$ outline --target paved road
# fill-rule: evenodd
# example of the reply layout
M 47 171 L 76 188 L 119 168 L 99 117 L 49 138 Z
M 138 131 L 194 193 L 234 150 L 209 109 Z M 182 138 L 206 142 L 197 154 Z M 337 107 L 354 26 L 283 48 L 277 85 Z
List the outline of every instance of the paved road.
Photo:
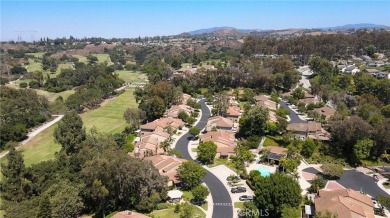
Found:
M 390 197 L 390 195 L 384 191 L 380 188 L 378 186 L 376 182 L 373 178 L 372 176 L 369 176 L 363 173 L 358 171 L 355 169 L 351 170 L 345 170 L 344 173 L 338 182 L 345 187 L 348 188 L 352 189 L 356 191 L 362 191 L 367 194 L 371 196 L 376 197 L 379 195 L 384 195 L 382 196 Z
M 305 123 L 306 121 L 299 118 L 299 116 L 292 110 L 287 106 L 286 102 L 282 101 L 280 101 L 280 105 L 289 111 L 290 113 L 289 115 L 290 119 L 289 123 Z
M 210 190 L 213 200 L 214 205 L 213 208 L 213 213 L 212 218 L 229 218 L 233 217 L 233 208 L 231 199 L 229 194 L 222 182 L 214 175 L 211 172 L 207 171 L 207 173 L 203 180 L 206 184 Z M 190 140 L 187 139 L 192 135 L 187 133 L 180 138 L 176 144 L 175 148 L 181 151 L 183 158 L 189 160 L 193 160 L 190 155 L 188 151 L 188 147 Z M 202 130 L 206 126 L 208 118 L 210 115 L 210 111 L 206 105 L 204 100 L 200 101 L 202 112 L 202 116 L 200 120 L 196 126 L 197 127 Z
M 312 73 L 314 73 L 310 70 L 309 66 L 304 66 L 298 69 L 298 71 L 302 74 L 301 76 L 301 80 L 300 80 L 298 85 L 296 86 L 299 86 L 299 84 L 303 84 L 303 87 L 308 90 L 310 90 L 311 85 L 309 79 Z
M 21 147 L 29 141 L 35 136 L 44 130 L 57 122 L 61 120 L 64 115 L 54 115 L 52 116 L 57 116 L 55 119 L 40 126 L 32 131 L 27 135 L 28 137 L 26 140 L 22 141 L 18 147 L 16 147 L 16 150 L 20 149 Z M 8 151 L 4 151 L 4 152 L 0 154 L 0 159 L 7 155 L 9 153 Z

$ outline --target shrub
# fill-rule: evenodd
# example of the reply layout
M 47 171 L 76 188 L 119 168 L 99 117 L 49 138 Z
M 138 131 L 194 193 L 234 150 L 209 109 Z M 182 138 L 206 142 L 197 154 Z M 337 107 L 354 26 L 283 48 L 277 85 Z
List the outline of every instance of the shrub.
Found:
M 180 211 L 180 204 L 177 204 L 175 207 L 174 211 L 175 213 L 179 213 Z
M 25 82 L 23 82 L 19 84 L 20 88 L 27 88 L 28 86 L 29 85 Z
M 39 87 L 39 82 L 34 80 L 33 80 L 29 82 L 29 87 L 34 89 L 38 89 Z
M 325 164 L 321 166 L 321 168 L 323 171 L 324 177 L 327 179 L 338 179 L 342 176 L 344 171 L 341 165 L 337 164 Z
M 156 205 L 156 209 L 158 210 L 167 209 L 168 208 L 168 204 L 166 203 L 159 203 Z

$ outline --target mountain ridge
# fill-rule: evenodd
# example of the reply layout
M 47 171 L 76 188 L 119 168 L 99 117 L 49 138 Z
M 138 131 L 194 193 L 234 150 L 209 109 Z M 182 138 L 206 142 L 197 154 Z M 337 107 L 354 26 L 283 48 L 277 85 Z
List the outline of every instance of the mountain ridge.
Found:
M 390 26 L 382 25 L 382 24 L 360 23 L 356 23 L 358 24 L 348 24 L 337 26 L 329 27 L 307 28 L 297 28 L 275 29 L 264 30 L 258 29 L 241 29 L 229 26 L 213 27 L 209 28 L 199 29 L 187 32 L 185 33 L 191 35 L 210 34 L 215 33 L 222 32 L 226 30 L 238 32 L 242 34 L 245 34 L 253 32 L 260 32 L 277 31 L 293 29 L 299 29 L 306 30 L 317 29 L 326 31 L 327 30 L 335 30 L 356 29 L 362 29 L 366 28 L 370 29 L 375 28 L 386 28 L 384 29 L 390 28 Z

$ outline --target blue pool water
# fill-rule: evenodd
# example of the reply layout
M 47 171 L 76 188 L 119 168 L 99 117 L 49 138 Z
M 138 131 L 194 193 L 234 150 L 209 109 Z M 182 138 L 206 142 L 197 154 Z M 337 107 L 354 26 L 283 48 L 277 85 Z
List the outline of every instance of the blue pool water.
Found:
M 260 166 L 256 169 L 261 173 L 261 174 L 263 177 L 267 177 L 270 176 L 270 171 L 269 170 L 264 168 Z

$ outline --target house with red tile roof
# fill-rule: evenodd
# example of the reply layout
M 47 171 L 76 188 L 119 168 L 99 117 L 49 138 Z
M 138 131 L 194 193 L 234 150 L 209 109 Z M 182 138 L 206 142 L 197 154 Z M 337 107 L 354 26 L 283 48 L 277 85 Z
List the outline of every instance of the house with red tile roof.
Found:
M 146 216 L 146 215 L 134 212 L 132 211 L 127 210 L 119 212 L 112 216 L 112 218 L 148 218 L 148 216 Z
M 165 176 L 168 178 L 168 186 L 179 185 L 180 181 L 177 175 L 177 170 L 180 165 L 187 160 L 181 158 L 173 157 L 175 156 L 159 155 L 155 155 L 157 156 L 153 156 L 145 157 L 144 160 L 146 160 L 151 161 L 153 165 L 157 168 L 160 174 L 160 175 Z
M 233 124 L 235 123 L 231 120 L 227 118 L 220 116 L 216 116 L 214 117 L 210 117 L 208 120 L 208 122 L 205 128 L 207 132 L 212 131 L 215 127 L 217 130 L 232 131 L 236 131 L 238 126 L 238 124 L 236 125 Z
M 271 101 L 269 96 L 263 95 L 257 95 L 259 96 L 255 96 L 254 99 L 257 105 L 259 105 L 273 111 L 277 110 L 278 106 L 277 108 L 277 103 L 273 101 Z
M 227 158 L 234 154 L 235 153 L 235 149 L 237 146 L 237 141 L 235 137 L 233 132 L 225 131 L 211 131 L 200 136 L 200 142 L 206 142 L 210 141 L 217 145 L 217 153 L 216 158 L 222 157 L 223 158 Z
M 235 106 L 229 106 L 227 109 L 226 114 L 223 116 L 225 117 L 236 123 L 239 121 L 239 117 L 241 116 L 241 109 L 239 107 Z
M 321 119 L 328 120 L 329 120 L 332 115 L 333 117 L 334 113 L 335 115 L 336 109 L 333 108 L 328 106 L 326 106 L 319 108 L 315 108 L 314 111 L 315 111 L 323 118 Z
M 178 115 L 180 111 L 184 111 L 185 112 L 189 115 L 195 110 L 193 108 L 189 106 L 184 104 L 179 104 L 181 105 L 172 105 L 171 108 L 168 109 L 166 113 L 166 117 L 171 118 L 178 118 Z
M 374 211 L 375 207 L 370 197 L 366 195 L 356 191 L 349 189 L 340 189 L 331 191 L 323 190 L 319 190 L 314 200 L 315 204 L 315 209 L 316 213 L 323 211 L 329 211 L 337 215 L 337 217 L 348 218 L 375 218 Z
M 303 140 L 307 138 L 317 139 L 319 140 L 326 141 L 330 139 L 330 133 L 323 129 L 321 123 L 313 121 L 310 121 L 306 123 L 294 123 L 288 124 L 287 129 L 295 134 L 295 136 Z
M 185 125 L 185 123 L 180 119 L 168 117 L 166 118 L 161 118 L 145 124 L 140 126 L 141 134 L 142 135 L 147 132 L 160 131 L 166 131 L 168 127 L 171 127 L 174 131 Z

